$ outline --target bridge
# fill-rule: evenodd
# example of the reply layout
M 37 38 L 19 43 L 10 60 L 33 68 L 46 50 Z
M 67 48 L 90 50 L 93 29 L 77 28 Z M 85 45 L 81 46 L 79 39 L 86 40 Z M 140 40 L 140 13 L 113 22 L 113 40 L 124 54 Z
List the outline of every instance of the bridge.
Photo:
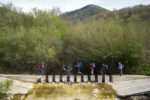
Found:
M 79 83 L 83 82 L 85 83 L 89 82 L 98 83 L 104 83 L 104 82 L 112 86 L 112 87 L 116 92 L 118 96 L 123 97 L 134 95 L 142 94 L 143 93 L 150 92 L 150 76 L 140 75 L 125 75 L 121 76 L 117 75 L 105 75 L 105 77 L 104 77 L 100 75 L 48 75 L 44 76 L 32 75 L 12 75 L 0 74 L 0 79 L 5 78 L 9 79 L 13 79 L 15 80 L 15 84 L 17 84 L 13 91 L 10 93 L 22 93 L 24 94 L 28 92 L 29 90 L 29 89 L 33 88 L 33 82 L 35 83 L 39 82 L 40 83 L 61 83 L 59 82 L 68 83 L 66 82 L 73 83 Z M 19 87 L 18 91 L 16 91 L 16 87 Z M 25 92 L 20 91 L 21 89 L 26 91 L 23 91 Z M 23 83 L 25 82 L 24 81 L 27 82 L 29 83 Z M 21 86 L 19 85 L 20 83 L 21 85 Z M 31 82 L 30 84 L 29 82 Z
M 69 82 L 73 83 L 88 82 L 94 82 L 101 83 L 113 81 L 112 80 L 110 75 L 100 76 L 102 75 L 12 75 L 0 74 L 0 77 L 4 77 L 6 78 L 18 80 L 30 82 L 34 82 L 45 83 L 51 83 L 55 82 L 57 83 L 62 82 L 64 83 Z

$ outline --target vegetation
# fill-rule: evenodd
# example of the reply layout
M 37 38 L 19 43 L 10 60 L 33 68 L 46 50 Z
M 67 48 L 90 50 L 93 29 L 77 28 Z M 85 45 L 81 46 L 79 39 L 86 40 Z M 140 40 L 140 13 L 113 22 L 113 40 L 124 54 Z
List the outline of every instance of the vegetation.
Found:
M 101 63 L 105 63 L 109 65 L 109 73 L 117 73 L 118 60 L 119 61 L 121 61 L 124 65 L 125 63 L 125 70 L 124 68 L 125 73 L 134 74 L 150 74 L 150 63 L 150 54 L 149 50 L 150 38 L 149 39 L 150 34 L 148 26 L 150 25 L 150 15 L 149 17 L 150 6 L 144 6 L 140 5 L 133 8 L 130 8 L 122 9 L 118 11 L 108 12 L 104 14 L 98 15 L 92 19 L 89 19 L 88 21 L 81 23 L 77 24 L 73 29 L 71 36 L 70 35 L 71 39 L 70 47 L 68 49 L 70 50 L 69 55 L 73 55 L 74 58 L 75 56 L 75 61 L 79 59 L 89 65 L 90 62 L 95 61 L 99 67 Z
M 1 44 L 0 53 L 1 56 L 0 61 L 0 71 L 7 73 L 34 73 L 37 71 L 39 62 L 44 61 L 46 66 L 45 71 L 46 69 L 47 74 L 62 74 L 62 64 L 73 64 L 77 61 L 81 61 L 84 63 L 84 67 L 82 69 L 83 73 L 89 74 L 89 70 L 90 64 L 93 60 L 96 63 L 97 69 L 96 71 L 99 71 L 102 63 L 108 64 L 109 68 L 109 74 L 114 74 L 118 73 L 118 61 L 121 61 L 125 66 L 124 72 L 128 74 L 143 74 L 150 75 L 150 28 L 149 30 L 150 22 L 150 6 L 145 6 L 141 5 L 130 8 L 125 8 L 117 11 L 117 10 L 107 12 L 99 14 L 93 17 L 82 22 L 79 22 L 75 24 L 71 24 L 59 17 L 57 9 L 50 11 L 43 11 L 35 9 L 30 13 L 26 14 L 13 7 L 10 5 L 2 5 L 0 8 L 0 46 Z
M 1 44 L 0 53 L 1 56 L 0 61 L 1 71 L 3 72 L 4 70 L 10 72 L 16 73 L 29 72 L 34 73 L 37 68 L 39 62 L 43 61 L 46 63 L 57 61 L 60 54 L 65 44 L 64 43 L 67 33 L 67 28 L 66 23 L 57 16 L 56 17 L 57 14 L 55 10 L 54 10 L 50 12 L 42 11 L 33 8 L 33 12 L 28 14 L 24 14 L 23 12 L 18 11 L 10 5 L 5 5 L 0 8 L 0 17 L 1 21 L 0 22 L 0 33 L 1 31 L 0 38 L 0 46 Z
M 0 82 L 0 98 L 4 98 L 8 96 L 7 93 L 8 89 L 9 91 L 11 86 L 12 86 L 13 82 L 12 80 L 7 80 L 4 82 Z

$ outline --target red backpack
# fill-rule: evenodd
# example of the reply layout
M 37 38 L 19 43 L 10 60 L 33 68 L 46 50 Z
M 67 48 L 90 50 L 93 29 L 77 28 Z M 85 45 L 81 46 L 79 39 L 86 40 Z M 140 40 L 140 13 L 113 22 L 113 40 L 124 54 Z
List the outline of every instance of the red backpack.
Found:
M 40 67 L 43 68 L 45 66 L 42 64 L 40 64 Z

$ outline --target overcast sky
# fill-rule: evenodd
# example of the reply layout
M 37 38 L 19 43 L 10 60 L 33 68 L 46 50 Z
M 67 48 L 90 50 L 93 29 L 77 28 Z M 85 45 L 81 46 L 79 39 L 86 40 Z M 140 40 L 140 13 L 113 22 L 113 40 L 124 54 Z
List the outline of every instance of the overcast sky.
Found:
M 150 0 L 0 0 L 0 3 L 4 4 L 11 3 L 17 7 L 22 8 L 23 11 L 27 12 L 31 11 L 32 8 L 36 8 L 44 10 L 46 10 L 54 8 L 60 8 L 61 12 L 65 12 L 70 11 L 77 9 L 78 9 L 89 4 L 94 4 L 105 8 L 109 10 L 118 9 L 126 7 L 130 7 L 140 4 L 148 5 L 150 4 Z

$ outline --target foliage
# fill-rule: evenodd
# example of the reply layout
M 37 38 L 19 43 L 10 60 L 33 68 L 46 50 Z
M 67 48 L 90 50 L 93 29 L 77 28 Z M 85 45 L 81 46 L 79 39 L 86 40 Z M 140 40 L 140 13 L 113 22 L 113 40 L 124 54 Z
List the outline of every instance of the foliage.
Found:
M 109 68 L 108 73 L 113 74 L 118 73 L 118 62 L 120 61 L 125 65 L 124 72 L 130 74 L 148 74 L 150 73 L 148 65 L 150 61 L 149 50 L 150 50 L 149 45 L 150 45 L 149 41 L 150 31 L 148 27 L 150 22 L 150 16 L 148 15 L 150 7 L 149 6 L 145 6 L 141 8 L 141 6 L 137 6 L 133 8 L 122 9 L 118 11 L 114 11 L 100 15 L 99 15 L 92 19 L 90 19 L 86 22 L 79 23 L 75 26 L 73 26 L 72 30 L 72 34 L 69 36 L 68 41 L 70 41 L 66 50 L 66 55 L 68 55 L 66 59 L 66 60 L 70 59 L 74 61 L 71 62 L 79 61 L 83 61 L 85 66 L 83 70 L 85 72 L 90 73 L 85 70 L 89 70 L 90 64 L 93 60 L 95 62 L 98 68 L 100 67 L 102 63 L 108 64 Z M 143 17 L 147 19 L 145 21 Z
M 14 8 L 10 5 L 5 5 L 1 7 L 0 8 L 0 19 L 4 19 L 0 21 L 0 33 L 1 31 L 0 38 L 0 46 L 1 44 L 0 53 L 1 57 L 0 60 L 1 64 L 0 65 L 4 72 L 5 71 L 14 71 L 14 73 L 18 73 L 27 72 L 25 71 L 34 73 L 36 69 L 37 70 L 39 62 L 43 61 L 46 63 L 54 61 L 56 61 L 60 58 L 58 56 L 61 52 L 64 46 L 64 42 L 67 35 L 67 27 L 65 22 L 57 16 L 56 17 L 57 11 L 55 14 L 55 10 L 51 11 L 52 12 L 46 11 L 42 11 L 35 9 L 33 9 L 32 13 L 26 14 L 22 12 L 19 12 L 13 9 Z
M 128 29 L 128 33 L 125 29 L 124 31 L 124 25 L 120 25 L 120 23 L 111 19 L 108 20 L 92 21 L 85 24 L 80 25 L 76 27 L 69 39 L 72 41 L 70 41 L 71 43 L 69 48 L 68 46 L 68 51 L 72 51 L 67 55 L 74 55 L 67 59 L 81 60 L 90 65 L 90 62 L 94 61 L 95 62 L 98 64 L 105 63 L 107 63 L 112 71 L 117 69 L 117 62 L 120 61 L 125 64 L 128 68 L 130 67 L 127 72 L 131 69 L 133 69 L 131 67 L 140 64 L 136 62 L 141 59 L 142 51 L 142 45 L 141 43 L 137 41 L 137 34 L 133 32 Z M 71 57 L 75 57 L 75 59 L 73 58 Z
M 7 93 L 8 89 L 9 91 L 13 83 L 13 81 L 11 80 L 7 80 L 4 82 L 0 82 L 0 98 L 3 98 L 8 96 Z

